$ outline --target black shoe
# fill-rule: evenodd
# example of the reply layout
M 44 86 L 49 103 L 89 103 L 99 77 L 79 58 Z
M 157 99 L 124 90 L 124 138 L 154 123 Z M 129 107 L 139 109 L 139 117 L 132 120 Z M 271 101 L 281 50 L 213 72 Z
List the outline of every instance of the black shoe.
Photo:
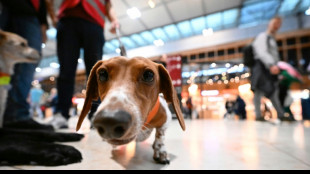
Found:
M 264 121 L 262 122 L 266 121 L 263 117 L 260 117 L 255 119 L 257 121 Z
M 279 118 L 281 121 L 285 121 L 290 122 L 297 121 L 292 117 L 281 117 Z

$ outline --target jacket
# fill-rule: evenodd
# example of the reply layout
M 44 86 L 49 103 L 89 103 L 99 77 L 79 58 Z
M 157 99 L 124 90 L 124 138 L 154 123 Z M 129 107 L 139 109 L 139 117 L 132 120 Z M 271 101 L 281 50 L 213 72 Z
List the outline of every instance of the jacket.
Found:
M 278 77 L 277 75 L 272 75 L 270 72 L 260 60 L 256 60 L 256 62 L 253 68 L 252 69 L 251 84 L 251 88 L 254 93 L 256 91 L 254 90 L 259 90 L 263 92 L 266 97 L 269 98 L 272 96 L 275 91 L 277 87 Z
M 77 5 L 80 3 L 82 3 L 82 5 L 86 12 L 102 27 L 104 27 L 105 21 L 105 15 L 106 17 L 108 13 L 106 10 L 106 4 L 110 2 L 110 0 L 64 0 L 60 7 L 59 12 L 59 16 L 62 16 L 62 14 L 66 9 L 75 7 Z
M 41 25 L 43 24 L 47 26 L 48 26 L 47 16 L 47 12 L 45 0 L 40 0 L 40 4 L 38 12 L 33 5 L 30 0 L 0 0 L 0 4 L 1 3 L 6 7 L 8 8 L 10 13 L 17 15 L 34 16 L 35 16 L 38 18 Z

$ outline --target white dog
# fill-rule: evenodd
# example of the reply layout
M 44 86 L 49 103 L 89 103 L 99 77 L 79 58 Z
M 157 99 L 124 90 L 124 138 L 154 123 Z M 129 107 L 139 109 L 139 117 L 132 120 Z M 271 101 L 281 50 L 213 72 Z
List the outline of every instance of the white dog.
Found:
M 4 127 L 3 126 L 3 115 L 5 110 L 6 102 L 7 99 L 10 81 L 10 77 L 13 75 L 14 71 L 14 65 L 17 63 L 33 63 L 38 62 L 38 61 L 40 57 L 39 53 L 35 50 L 29 47 L 27 41 L 23 38 L 13 33 L 1 31 L 0 29 L 0 128 Z

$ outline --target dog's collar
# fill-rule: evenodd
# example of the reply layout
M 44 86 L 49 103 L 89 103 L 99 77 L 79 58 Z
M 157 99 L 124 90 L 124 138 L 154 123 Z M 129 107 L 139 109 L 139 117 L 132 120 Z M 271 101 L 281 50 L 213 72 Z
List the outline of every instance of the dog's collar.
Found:
M 151 111 L 150 112 L 145 123 L 144 122 L 144 126 L 147 126 L 152 120 L 156 115 L 159 109 L 160 105 L 160 101 L 159 96 L 155 105 Z
M 10 75 L 2 72 L 0 72 L 0 86 L 7 85 L 9 85 L 11 80 L 11 79 Z

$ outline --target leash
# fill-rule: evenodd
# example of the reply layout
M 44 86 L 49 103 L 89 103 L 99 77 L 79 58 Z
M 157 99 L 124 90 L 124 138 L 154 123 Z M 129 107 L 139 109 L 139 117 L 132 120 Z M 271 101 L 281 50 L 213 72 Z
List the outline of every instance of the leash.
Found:
M 119 48 L 121 52 L 120 51 L 121 56 L 123 56 L 127 57 L 127 55 L 125 47 L 120 38 L 121 38 L 119 28 L 116 28 L 116 35 L 119 42 L 119 46 L 121 46 Z
M 156 115 L 159 109 L 160 105 L 160 101 L 159 96 L 155 105 L 151 111 L 150 112 L 145 123 L 144 122 L 144 126 L 147 126 L 153 119 Z

